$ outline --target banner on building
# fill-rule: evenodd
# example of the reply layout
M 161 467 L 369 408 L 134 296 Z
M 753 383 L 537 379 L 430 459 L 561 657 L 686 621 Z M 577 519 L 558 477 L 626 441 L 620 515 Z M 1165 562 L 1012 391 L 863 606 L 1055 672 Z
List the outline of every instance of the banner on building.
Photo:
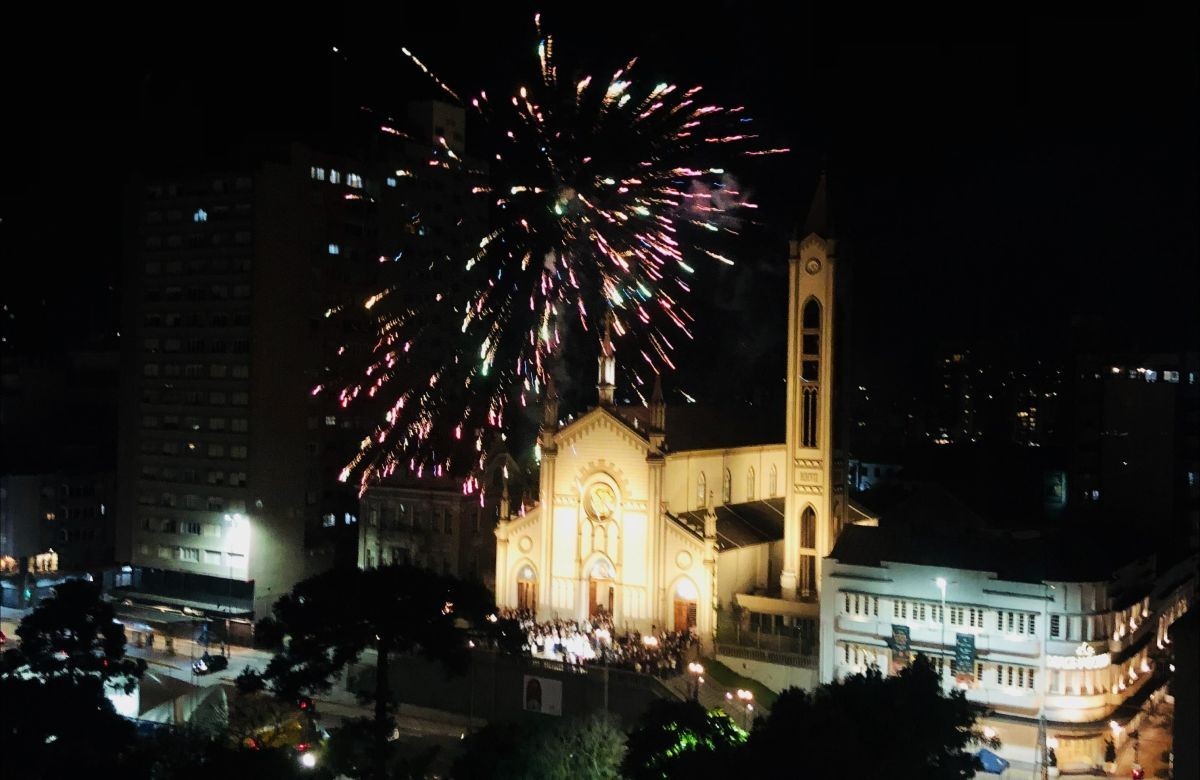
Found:
M 971 634 L 957 633 L 956 638 L 956 644 L 953 671 L 958 681 L 964 681 L 964 678 L 973 678 L 976 656 L 975 636 Z
M 908 667 L 911 661 L 910 630 L 908 626 L 893 624 L 891 638 L 889 644 L 892 650 L 892 660 L 891 665 L 893 674 L 901 669 Z
M 558 716 L 562 716 L 562 681 L 550 678 L 525 675 L 523 679 L 523 689 L 522 693 L 523 709 L 530 712 L 538 712 L 544 714 Z

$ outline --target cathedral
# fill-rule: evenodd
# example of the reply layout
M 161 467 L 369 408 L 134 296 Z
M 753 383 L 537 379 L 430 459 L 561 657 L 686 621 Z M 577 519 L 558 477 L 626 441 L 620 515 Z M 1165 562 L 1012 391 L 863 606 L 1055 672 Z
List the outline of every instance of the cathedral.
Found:
M 821 566 L 847 516 L 839 485 L 835 485 L 832 440 L 834 294 L 838 261 L 829 221 L 823 176 L 802 232 L 790 243 L 786 430 L 761 432 L 698 406 L 666 406 L 658 381 L 649 405 L 625 406 L 614 402 L 616 354 L 606 328 L 599 359 L 598 406 L 563 425 L 552 387 L 548 390 L 538 444 L 541 454 L 539 502 L 520 516 L 511 516 L 504 506 L 496 530 L 496 598 L 499 605 L 532 610 L 541 618 L 584 618 L 604 612 L 624 629 L 694 630 L 706 645 L 715 637 L 719 611 L 745 610 L 789 621 L 816 621 Z

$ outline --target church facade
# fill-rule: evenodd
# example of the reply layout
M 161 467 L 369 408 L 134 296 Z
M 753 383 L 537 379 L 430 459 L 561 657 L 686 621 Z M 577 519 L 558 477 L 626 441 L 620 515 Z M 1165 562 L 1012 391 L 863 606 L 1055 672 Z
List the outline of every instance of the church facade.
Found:
M 764 433 L 719 423 L 720 414 L 697 407 L 667 407 L 658 383 L 649 406 L 622 406 L 614 403 L 615 351 L 606 331 L 599 361 L 598 406 L 562 425 L 552 387 L 548 390 L 540 436 L 541 465 L 538 503 L 519 517 L 503 513 L 496 529 L 496 597 L 499 605 L 532 610 L 542 619 L 556 617 L 580 619 L 606 612 L 622 629 L 694 630 L 707 645 L 715 635 L 718 609 L 740 602 L 758 611 L 815 620 L 822 563 L 838 534 L 832 461 L 833 313 L 837 258 L 827 225 L 823 179 L 801 238 L 790 243 L 786 429 Z

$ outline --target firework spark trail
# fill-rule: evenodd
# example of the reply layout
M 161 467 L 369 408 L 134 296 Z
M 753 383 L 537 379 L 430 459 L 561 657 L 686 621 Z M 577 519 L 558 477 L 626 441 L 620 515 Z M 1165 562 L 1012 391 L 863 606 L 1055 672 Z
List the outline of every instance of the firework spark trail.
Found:
M 733 260 L 713 242 L 722 234 L 733 235 L 740 210 L 752 207 L 715 157 L 777 155 L 787 149 L 757 147 L 741 105 L 729 108 L 700 99 L 701 86 L 684 89 L 665 81 L 643 89 L 634 79 L 635 57 L 605 80 L 586 76 L 570 84 L 558 81 L 552 37 L 542 35 L 537 17 L 539 88 L 520 87 L 508 100 L 493 101 L 482 91 L 468 103 L 493 133 L 497 150 L 484 181 L 465 188 L 489 213 L 481 237 L 458 258 L 435 252 L 429 267 L 448 271 L 454 282 L 407 304 L 393 283 L 361 302 L 373 318 L 378 338 L 364 371 L 337 394 L 341 406 L 389 396 L 382 420 L 340 474 L 344 481 L 357 475 L 360 491 L 376 480 L 402 469 L 416 475 L 468 474 L 463 490 L 475 491 L 493 436 L 504 437 L 517 408 L 533 404 L 546 386 L 549 368 L 564 348 L 564 328 L 577 321 L 582 332 L 595 333 L 596 319 L 611 311 L 616 335 L 643 343 L 636 349 L 652 374 L 673 367 L 671 329 L 691 339 L 693 318 L 667 288 L 688 292 L 696 256 L 732 265 Z M 443 139 L 435 139 L 431 167 L 467 173 L 466 164 Z M 460 96 L 405 47 L 402 53 L 458 103 Z M 379 258 L 389 268 L 420 252 L 408 248 Z M 459 325 L 452 344 L 444 345 L 445 322 Z

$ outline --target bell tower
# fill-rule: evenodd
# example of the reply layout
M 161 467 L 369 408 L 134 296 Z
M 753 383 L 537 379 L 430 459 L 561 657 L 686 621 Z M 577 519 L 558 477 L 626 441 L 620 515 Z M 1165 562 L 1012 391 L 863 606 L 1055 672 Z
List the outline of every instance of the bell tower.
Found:
M 612 407 L 614 403 L 616 364 L 615 349 L 612 338 L 612 327 L 615 316 L 610 309 L 604 316 L 604 329 L 600 343 L 600 353 L 598 361 L 598 393 L 600 406 Z
M 822 559 L 831 551 L 836 532 L 833 514 L 833 427 L 832 422 L 834 294 L 837 261 L 826 189 L 826 176 L 822 172 L 806 221 L 796 240 L 790 241 L 786 434 L 786 478 L 783 569 L 780 578 L 782 596 L 788 599 L 812 599 L 817 595 Z

